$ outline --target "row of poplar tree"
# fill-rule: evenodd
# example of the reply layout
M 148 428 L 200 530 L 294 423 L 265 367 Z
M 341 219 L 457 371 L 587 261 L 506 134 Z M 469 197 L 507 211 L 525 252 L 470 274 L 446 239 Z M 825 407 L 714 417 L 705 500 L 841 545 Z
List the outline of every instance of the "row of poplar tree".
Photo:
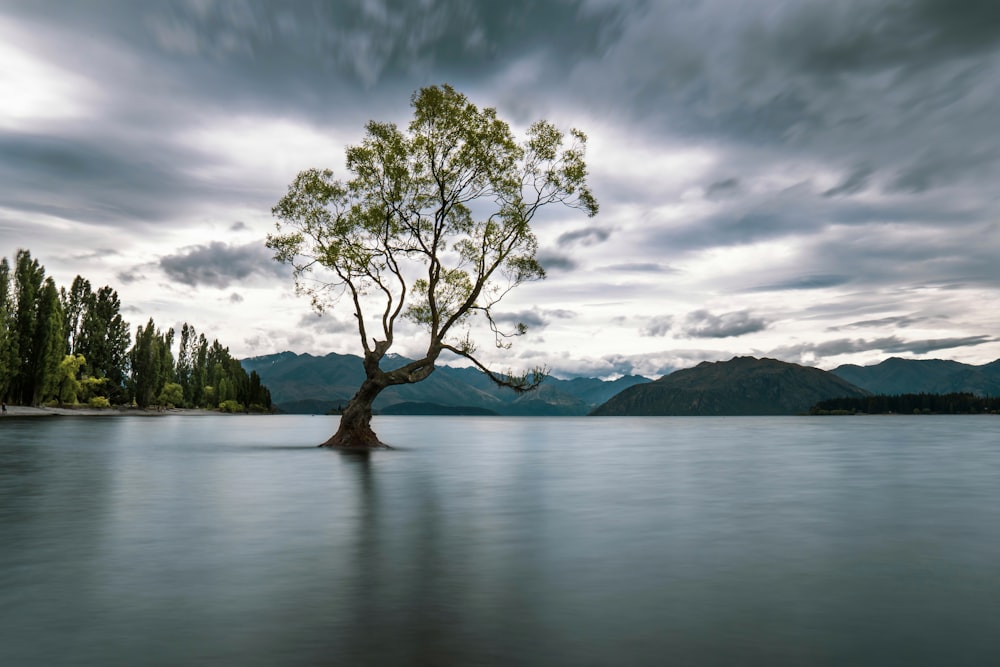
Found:
M 73 405 L 83 403 L 100 408 L 112 405 L 165 406 L 221 409 L 227 411 L 271 411 L 271 396 L 255 371 L 248 374 L 216 339 L 209 345 L 207 338 L 185 322 L 175 343 L 175 330 L 160 331 L 151 318 L 145 326 L 137 326 L 133 342 L 128 323 L 122 319 L 117 292 L 107 285 L 93 292 L 90 282 L 78 275 L 68 290 L 59 287 L 27 249 L 17 251 L 12 267 L 6 258 L 0 259 L 0 397 L 13 404 L 30 405 L 52 404 Z

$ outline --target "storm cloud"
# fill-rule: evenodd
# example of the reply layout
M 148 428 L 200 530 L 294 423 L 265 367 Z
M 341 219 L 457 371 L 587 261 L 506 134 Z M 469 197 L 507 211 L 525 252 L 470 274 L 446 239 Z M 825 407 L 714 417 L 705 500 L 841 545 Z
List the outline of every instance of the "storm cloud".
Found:
M 989 307 L 1000 291 L 1000 204 L 995 193 L 1000 174 L 1000 4 L 989 0 L 864 0 L 736 3 L 724 0 L 613 3 L 602 0 L 514 0 L 507 2 L 359 0 L 274 3 L 263 0 L 72 3 L 42 0 L 4 6 L 0 22 L 5 101 L 0 110 L 0 228 L 9 244 L 29 247 L 57 277 L 80 275 L 119 288 L 123 301 L 163 321 L 186 321 L 188 311 L 204 302 L 227 341 L 252 340 L 255 354 L 271 341 L 314 353 L 354 350 L 356 336 L 333 325 L 305 326 L 308 300 L 295 300 L 289 273 L 272 261 L 261 240 L 274 228 L 270 210 L 299 170 L 326 166 L 345 177 L 343 146 L 359 142 L 368 119 L 406 124 L 410 94 L 422 86 L 447 81 L 520 131 L 539 117 L 588 133 L 588 173 L 602 212 L 590 221 L 571 210 L 536 217 L 540 261 L 549 278 L 512 292 L 504 308 L 545 331 L 545 351 L 561 369 L 659 370 L 757 352 L 830 367 L 883 354 L 938 355 L 981 363 L 1000 357 L 1000 317 Z M 184 290 L 150 292 L 150 283 L 163 278 Z M 309 335 L 279 334 L 297 326 Z
M 282 277 L 287 278 L 287 272 L 271 259 L 271 254 L 262 243 L 252 243 L 239 246 L 226 244 L 222 242 L 212 242 L 208 244 L 185 248 L 176 254 L 165 256 L 159 259 L 159 266 L 169 278 L 182 284 L 194 287 L 203 286 L 226 288 L 234 284 L 242 284 L 250 280 Z

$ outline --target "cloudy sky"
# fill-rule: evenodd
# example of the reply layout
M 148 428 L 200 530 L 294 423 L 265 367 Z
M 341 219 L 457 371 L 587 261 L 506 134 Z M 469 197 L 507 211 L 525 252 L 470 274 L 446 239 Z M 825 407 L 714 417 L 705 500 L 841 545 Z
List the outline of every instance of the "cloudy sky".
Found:
M 548 280 L 521 288 L 505 302 L 508 315 L 533 327 L 498 366 L 546 363 L 558 375 L 661 374 L 673 369 L 738 355 L 767 356 L 826 368 L 899 356 L 985 363 L 1000 356 L 1000 3 L 993 0 L 504 0 L 339 0 L 278 3 L 265 0 L 0 0 L 0 255 L 27 247 L 64 286 L 78 274 L 118 289 L 133 327 L 151 316 L 163 327 L 189 322 L 242 357 L 277 352 L 358 352 L 347 312 L 315 317 L 262 243 L 275 224 L 269 212 L 298 171 L 315 166 L 343 172 L 344 146 L 359 141 L 367 119 L 407 122 L 410 94 L 421 86 L 449 82 L 481 106 L 492 106 L 518 130 L 540 117 L 588 133 L 591 182 L 602 211 L 593 219 L 571 210 L 549 213 L 537 224 Z M 397 351 L 417 351 L 417 338 L 407 338 Z

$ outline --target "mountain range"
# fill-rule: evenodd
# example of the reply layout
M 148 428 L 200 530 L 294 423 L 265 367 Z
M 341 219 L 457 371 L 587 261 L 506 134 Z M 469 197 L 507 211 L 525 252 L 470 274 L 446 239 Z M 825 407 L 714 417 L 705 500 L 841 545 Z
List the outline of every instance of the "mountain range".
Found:
M 498 387 L 476 369 L 440 366 L 425 382 L 389 388 L 375 401 L 375 410 L 384 414 L 469 414 L 578 416 L 587 414 L 732 415 L 767 415 L 803 413 L 820 400 L 874 394 L 937 393 L 969 392 L 984 396 L 1000 396 L 1000 359 L 978 367 L 953 361 L 891 358 L 872 366 L 844 365 L 829 371 L 769 359 L 738 357 L 725 362 L 704 362 L 692 368 L 675 371 L 655 381 L 639 376 L 626 376 L 613 381 L 590 378 L 560 379 L 549 376 L 536 391 L 521 395 Z M 241 360 L 246 371 L 257 371 L 279 409 L 291 413 L 326 413 L 346 404 L 365 378 L 360 356 L 331 354 L 324 356 L 286 352 Z M 405 364 L 406 358 L 390 355 L 390 363 Z
M 978 366 L 947 360 L 917 360 L 892 357 L 876 365 L 870 366 L 843 365 L 832 370 L 833 374 L 874 394 L 896 395 L 911 393 L 924 393 L 943 394 L 967 392 L 982 396 L 1000 396 L 1000 360 Z
M 628 388 L 594 410 L 591 414 L 599 416 L 653 416 L 792 415 L 806 412 L 819 401 L 834 397 L 865 397 L 868 392 L 827 371 L 771 359 L 758 359 L 751 357 L 736 357 L 728 361 L 701 363 L 695 367 L 676 371 L 653 382 Z
M 499 387 L 476 369 L 440 366 L 425 380 L 416 384 L 390 387 L 380 394 L 373 406 L 376 411 L 388 414 L 469 414 L 577 416 L 584 415 L 627 387 L 651 381 L 641 376 L 626 376 L 613 381 L 590 378 L 560 379 L 548 376 L 537 390 L 522 395 Z M 288 413 L 323 414 L 347 404 L 364 379 L 362 360 L 357 356 L 332 353 L 324 356 L 284 352 L 276 354 L 244 359 L 242 363 L 247 372 L 255 370 L 271 393 L 273 403 L 281 410 Z M 409 360 L 397 355 L 387 355 L 387 366 L 405 365 Z

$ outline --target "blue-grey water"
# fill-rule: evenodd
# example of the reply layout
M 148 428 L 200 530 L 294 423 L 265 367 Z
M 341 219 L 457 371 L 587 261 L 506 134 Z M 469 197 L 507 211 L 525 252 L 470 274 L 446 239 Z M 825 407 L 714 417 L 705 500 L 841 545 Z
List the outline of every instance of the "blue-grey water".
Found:
M 362 456 L 314 448 L 333 430 L 336 418 L 299 416 L 0 419 L 0 665 L 980 665 L 1000 663 L 1000 419 L 991 417 L 697 418 L 512 418 L 377 417 L 376 431 L 399 449 Z

